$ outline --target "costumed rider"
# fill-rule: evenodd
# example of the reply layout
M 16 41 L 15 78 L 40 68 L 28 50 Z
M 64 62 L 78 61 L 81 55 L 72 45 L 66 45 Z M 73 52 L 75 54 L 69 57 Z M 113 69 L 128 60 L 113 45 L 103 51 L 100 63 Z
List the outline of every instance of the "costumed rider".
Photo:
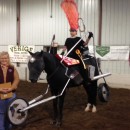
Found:
M 70 29 L 70 36 L 72 37 L 67 38 L 64 45 L 63 49 L 61 53 L 61 55 L 64 55 L 66 50 L 67 50 L 67 53 L 80 39 L 80 41 L 76 47 L 69 53 L 71 54 L 68 54 L 68 57 L 71 57 L 75 59 L 79 59 L 78 55 L 76 53 L 77 48 L 79 50 L 83 53 L 86 52 L 84 53 L 88 52 L 89 48 L 88 50 L 88 46 L 87 46 L 91 38 L 92 36 L 93 38 L 93 33 L 91 32 L 90 31 L 87 39 L 88 40 L 84 41 L 80 38 L 82 37 L 78 37 L 77 34 L 77 29 L 71 28 Z
M 61 53 L 62 56 L 63 54 L 64 56 L 66 49 L 68 53 L 72 48 L 72 51 L 66 56 L 76 59 L 78 59 L 80 62 L 81 63 L 80 66 L 78 66 L 81 72 L 81 74 L 85 80 L 88 80 L 88 74 L 87 74 L 85 69 L 87 68 L 84 66 L 84 62 L 82 60 L 82 54 L 79 52 L 83 51 L 84 48 L 86 52 L 87 50 L 88 52 L 88 46 L 87 46 L 91 38 L 92 36 L 93 38 L 93 33 L 91 32 L 90 31 L 88 37 L 86 41 L 82 40 L 82 38 L 77 36 L 77 29 L 73 28 L 70 28 L 70 37 L 66 39 L 63 49 Z M 75 44 L 77 44 L 76 46 L 74 47 Z M 78 42 L 79 42 L 78 45 L 77 42 Z
M 88 96 L 88 103 L 86 108 L 85 109 L 86 113 L 88 110 L 89 112 L 91 107 L 92 112 L 96 112 L 96 104 L 97 86 L 97 81 L 92 81 L 91 83 L 91 79 L 88 85 L 88 73 L 87 68 L 84 62 L 83 55 L 82 56 L 81 52 L 86 53 L 84 52 L 88 52 L 88 48 L 87 46 L 92 36 L 93 38 L 93 33 L 90 32 L 86 40 L 87 41 L 82 40 L 81 38 L 77 36 L 77 31 L 79 27 L 79 22 L 78 24 L 79 19 L 79 15 L 77 5 L 74 0 L 64 0 L 61 4 L 61 6 L 65 13 L 69 23 L 70 27 L 70 33 L 71 37 L 67 38 L 65 42 L 63 50 L 61 54 L 64 55 L 65 51 L 67 50 L 68 53 L 67 56 L 73 58 L 80 60 L 80 64 L 74 66 L 78 69 L 84 80 L 84 86 L 86 86 L 86 88 Z

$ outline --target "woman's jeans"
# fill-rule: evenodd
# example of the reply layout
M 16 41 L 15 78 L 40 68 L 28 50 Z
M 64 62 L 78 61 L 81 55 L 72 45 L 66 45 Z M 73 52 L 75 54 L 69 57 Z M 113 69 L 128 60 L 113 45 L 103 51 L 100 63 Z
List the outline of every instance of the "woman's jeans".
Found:
M 0 130 L 10 130 L 11 126 L 11 125 L 8 119 L 6 114 L 9 103 L 16 97 L 16 94 L 14 94 L 12 98 L 7 99 L 3 100 L 0 99 Z

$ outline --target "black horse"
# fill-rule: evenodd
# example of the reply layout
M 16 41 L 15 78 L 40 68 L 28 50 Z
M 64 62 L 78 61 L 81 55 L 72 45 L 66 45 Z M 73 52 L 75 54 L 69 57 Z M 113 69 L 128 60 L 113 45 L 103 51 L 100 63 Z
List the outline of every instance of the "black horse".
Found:
M 31 56 L 31 57 L 28 63 L 29 73 L 29 78 L 33 83 L 37 81 L 40 75 L 44 69 L 47 74 L 47 81 L 50 87 L 51 94 L 54 95 L 59 95 L 62 91 L 66 83 L 70 77 L 68 76 L 72 73 L 79 72 L 80 74 L 79 76 L 79 73 L 74 82 L 74 80 L 70 80 L 69 85 L 68 83 L 67 87 L 73 87 L 79 85 L 83 85 L 87 93 L 88 97 L 88 102 L 93 103 L 91 104 L 96 104 L 97 85 L 97 80 L 93 81 L 92 81 L 87 77 L 85 73 L 87 73 L 85 69 L 83 74 L 83 67 L 79 65 L 71 66 L 72 67 L 67 67 L 60 62 L 55 56 L 47 52 L 42 51 L 40 52 L 33 53 L 29 52 Z M 62 95 L 53 100 L 54 117 L 53 118 L 52 123 L 58 125 L 56 126 L 60 126 L 62 122 L 63 114 L 62 115 L 64 100 L 66 92 L 65 90 Z M 66 76 L 65 72 L 69 74 Z M 82 76 L 83 78 L 80 77 Z

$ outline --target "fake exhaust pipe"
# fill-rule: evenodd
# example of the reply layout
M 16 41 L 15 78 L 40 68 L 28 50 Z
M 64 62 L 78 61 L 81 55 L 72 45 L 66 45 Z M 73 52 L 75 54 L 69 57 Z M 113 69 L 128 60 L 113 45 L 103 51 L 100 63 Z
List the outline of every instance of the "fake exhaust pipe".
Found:
M 96 76 L 95 76 L 90 80 L 95 80 L 106 77 L 111 75 L 111 73 L 105 73 L 107 74 L 103 74 Z

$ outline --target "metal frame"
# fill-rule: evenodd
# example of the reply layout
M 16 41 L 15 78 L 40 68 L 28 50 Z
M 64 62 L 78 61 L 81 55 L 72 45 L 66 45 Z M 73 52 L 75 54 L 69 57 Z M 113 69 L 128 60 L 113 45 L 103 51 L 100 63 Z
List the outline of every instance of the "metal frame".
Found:
M 49 86 L 46 91 L 43 95 L 41 95 L 30 101 L 29 102 L 29 106 L 21 110 L 19 110 L 19 112 L 23 112 L 32 108 L 43 103 L 47 102 L 56 98 L 62 96 L 67 86 L 70 81 L 70 80 L 74 78 L 74 77 L 73 73 L 72 76 L 71 74 L 65 85 L 62 91 L 59 95 L 56 96 L 52 96 L 42 100 L 39 99 L 41 99 L 45 96 L 44 95 L 48 93 Z M 38 101 L 39 100 L 41 101 Z

